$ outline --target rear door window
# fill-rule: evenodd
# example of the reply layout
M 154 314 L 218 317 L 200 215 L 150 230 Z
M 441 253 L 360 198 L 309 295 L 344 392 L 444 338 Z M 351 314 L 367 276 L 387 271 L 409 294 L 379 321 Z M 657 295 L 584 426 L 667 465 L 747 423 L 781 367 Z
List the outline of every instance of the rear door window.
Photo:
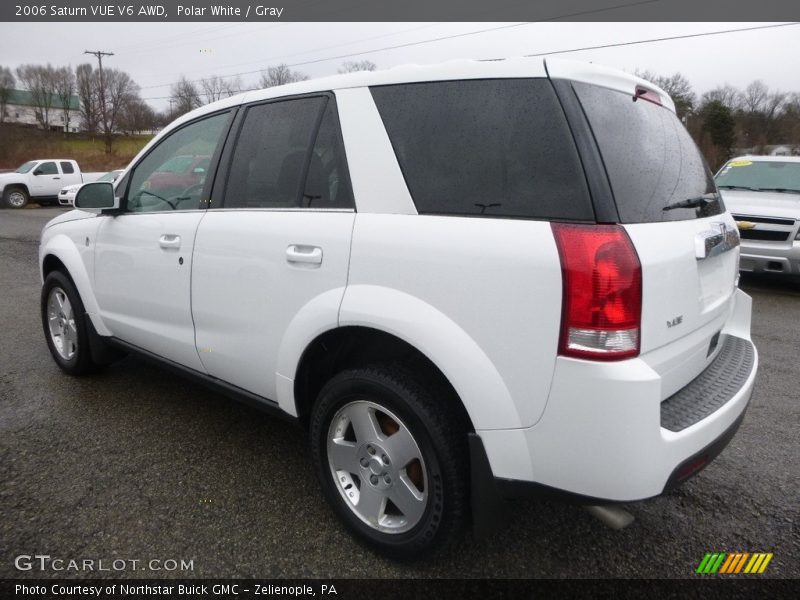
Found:
M 62 171 L 65 174 L 70 174 L 74 173 L 74 169 L 72 164 L 70 162 L 62 161 L 60 163 Z
M 549 79 L 489 79 L 407 84 L 375 87 L 371 90 L 418 212 L 422 214 L 458 215 L 544 219 L 593 220 L 594 215 L 582 166 L 564 114 Z
M 642 99 L 635 100 L 630 94 L 577 82 L 573 86 L 587 116 L 605 165 L 613 192 L 621 223 L 657 222 L 698 218 L 720 214 L 725 208 L 717 195 L 713 177 L 696 145 L 675 114 L 671 110 Z M 698 197 L 710 198 L 711 202 L 700 208 L 681 208 L 665 210 L 671 204 Z
M 319 128 L 311 155 L 302 200 L 302 207 L 311 208 L 354 208 L 354 203 L 338 120 L 336 113 L 334 102 L 329 100 Z
M 225 197 L 224 208 L 298 208 L 301 204 L 301 191 L 305 199 L 305 192 L 302 187 L 320 113 L 327 101 L 326 97 L 313 97 L 271 103 L 253 106 L 248 109 L 233 156 Z M 322 192 L 316 189 L 305 202 L 315 208 L 314 200 L 319 204 Z

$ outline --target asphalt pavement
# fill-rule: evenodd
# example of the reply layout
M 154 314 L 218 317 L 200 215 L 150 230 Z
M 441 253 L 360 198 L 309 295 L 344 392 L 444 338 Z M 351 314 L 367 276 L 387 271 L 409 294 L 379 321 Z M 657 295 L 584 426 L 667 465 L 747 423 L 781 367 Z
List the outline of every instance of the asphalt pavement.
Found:
M 44 223 L 62 209 L 0 210 L 0 328 L 4 342 L 0 367 L 0 577 L 313 577 L 511 577 L 691 577 L 706 552 L 771 552 L 775 555 L 763 577 L 800 578 L 800 465 L 800 287 L 777 279 L 743 278 L 742 287 L 754 298 L 753 335 L 762 361 L 753 399 L 741 429 L 723 454 L 700 474 L 667 496 L 626 506 L 637 520 L 624 531 L 610 530 L 579 507 L 543 501 L 523 501 L 514 507 L 511 526 L 487 540 L 477 541 L 467 532 L 446 551 L 416 564 L 399 564 L 379 557 L 351 539 L 326 505 L 312 471 L 304 432 L 131 357 L 92 377 L 73 378 L 61 373 L 49 356 L 39 318 L 38 236 Z M 17 570 L 16 557 L 40 554 L 64 560 L 62 571 Z M 86 572 L 68 569 L 68 560 L 125 561 L 124 569 Z M 191 570 L 171 569 L 173 562 L 191 561 Z

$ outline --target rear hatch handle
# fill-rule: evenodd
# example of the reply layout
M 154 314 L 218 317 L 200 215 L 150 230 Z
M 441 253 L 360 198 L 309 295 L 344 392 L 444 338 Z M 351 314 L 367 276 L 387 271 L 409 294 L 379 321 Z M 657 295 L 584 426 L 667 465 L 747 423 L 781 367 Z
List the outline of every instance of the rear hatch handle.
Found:
M 737 247 L 740 243 L 739 233 L 737 229 L 723 222 L 714 222 L 709 229 L 697 233 L 695 237 L 695 252 L 697 261 L 702 260 L 716 256 Z

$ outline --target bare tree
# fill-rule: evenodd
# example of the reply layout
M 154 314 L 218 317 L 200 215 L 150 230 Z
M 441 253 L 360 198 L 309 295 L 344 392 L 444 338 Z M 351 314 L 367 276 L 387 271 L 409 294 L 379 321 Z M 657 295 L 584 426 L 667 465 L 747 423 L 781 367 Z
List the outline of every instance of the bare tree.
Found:
M 113 136 L 118 126 L 118 120 L 127 103 L 138 96 L 138 87 L 128 74 L 119 70 L 107 68 L 103 70 L 103 75 L 99 90 L 100 94 L 100 123 L 105 142 L 106 153 L 110 154 L 112 150 Z
M 0 123 L 2 123 L 6 116 L 6 109 L 12 91 L 16 83 L 12 71 L 6 67 L 0 67 Z
M 716 100 L 734 112 L 742 108 L 742 94 L 738 89 L 728 84 L 725 84 L 703 94 L 700 103 L 701 107 L 705 106 Z
M 75 70 L 76 76 L 76 90 L 79 98 L 81 115 L 83 125 L 83 129 L 92 134 L 96 133 L 99 129 L 100 115 L 99 100 L 98 96 L 99 92 L 99 85 L 97 74 L 93 69 L 92 64 L 80 64 Z
M 69 131 L 71 101 L 75 93 L 76 83 L 76 79 L 71 67 L 59 67 L 54 72 L 54 89 L 63 113 L 64 130 Z
M 234 79 L 225 80 L 227 79 L 216 75 L 200 80 L 201 93 L 205 98 L 207 104 L 221 99 L 233 96 L 241 90 L 241 80 L 238 76 Z
M 277 86 L 295 82 L 307 80 L 309 76 L 299 71 L 292 71 L 285 63 L 280 65 L 268 68 L 266 72 L 262 72 L 260 78 L 259 83 L 260 87 L 265 88 Z
M 368 60 L 361 61 L 345 61 L 338 70 L 338 73 L 342 74 L 347 73 L 365 71 L 375 71 L 377 67 L 376 64 Z
M 742 108 L 737 116 L 738 128 L 742 135 L 745 146 L 756 146 L 761 151 L 765 151 L 768 144 L 773 144 L 785 137 L 781 115 L 782 109 L 788 98 L 787 94 L 778 91 L 772 92 L 760 79 L 750 83 L 745 89 L 742 95 Z
M 137 96 L 131 96 L 124 105 L 121 113 L 118 119 L 118 129 L 128 134 L 137 134 L 154 129 L 156 126 L 156 112 L 143 100 Z
M 36 118 L 45 129 L 49 128 L 49 121 L 50 113 L 55 97 L 55 70 L 49 63 L 45 66 L 29 64 L 25 64 L 17 68 L 17 76 L 21 84 L 29 91 L 36 110 Z
M 653 82 L 669 94 L 675 104 L 677 116 L 683 120 L 685 116 L 693 112 L 696 104 L 696 96 L 689 81 L 680 72 L 669 76 L 665 76 L 659 75 L 650 71 L 638 71 L 634 74 L 649 81 Z
M 179 116 L 197 108 L 202 105 L 200 94 L 196 86 L 184 76 L 171 87 L 170 100 L 170 104 L 175 106 L 171 111 L 174 117 Z
M 769 96 L 769 89 L 760 79 L 752 82 L 746 87 L 744 92 L 741 96 L 742 102 L 742 110 L 749 113 L 754 113 L 761 112 L 765 105 Z

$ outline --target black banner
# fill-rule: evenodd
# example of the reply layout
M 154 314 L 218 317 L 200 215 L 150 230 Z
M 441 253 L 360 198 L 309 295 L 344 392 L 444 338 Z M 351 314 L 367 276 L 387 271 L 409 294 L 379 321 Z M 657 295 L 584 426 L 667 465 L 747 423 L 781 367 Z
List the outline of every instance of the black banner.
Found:
M 700 576 L 694 579 L 670 580 L 442 580 L 385 579 L 271 580 L 216 579 L 212 580 L 75 580 L 0 580 L 0 597 L 6 600 L 35 600 L 48 599 L 71 600 L 144 600 L 153 599 L 188 600 L 260 600 L 268 598 L 347 600 L 354 599 L 407 600 L 424 599 L 437 600 L 478 598 L 482 600 L 540 598 L 606 598 L 615 600 L 649 597 L 660 599 L 713 598 L 789 598 L 795 582 L 787 580 L 704 578 Z
M 0 3 L 0 21 L 28 22 L 250 22 L 287 21 L 299 22 L 434 21 L 586 21 L 609 22 L 632 21 L 762 21 L 790 21 L 800 19 L 800 4 L 795 0 L 761 0 L 757 2 L 733 2 L 729 0 L 513 0 L 353 0 L 279 0 L 263 3 L 251 0 L 154 0 L 150 1 L 110 0 L 61 0 L 53 1 L 11 0 Z

